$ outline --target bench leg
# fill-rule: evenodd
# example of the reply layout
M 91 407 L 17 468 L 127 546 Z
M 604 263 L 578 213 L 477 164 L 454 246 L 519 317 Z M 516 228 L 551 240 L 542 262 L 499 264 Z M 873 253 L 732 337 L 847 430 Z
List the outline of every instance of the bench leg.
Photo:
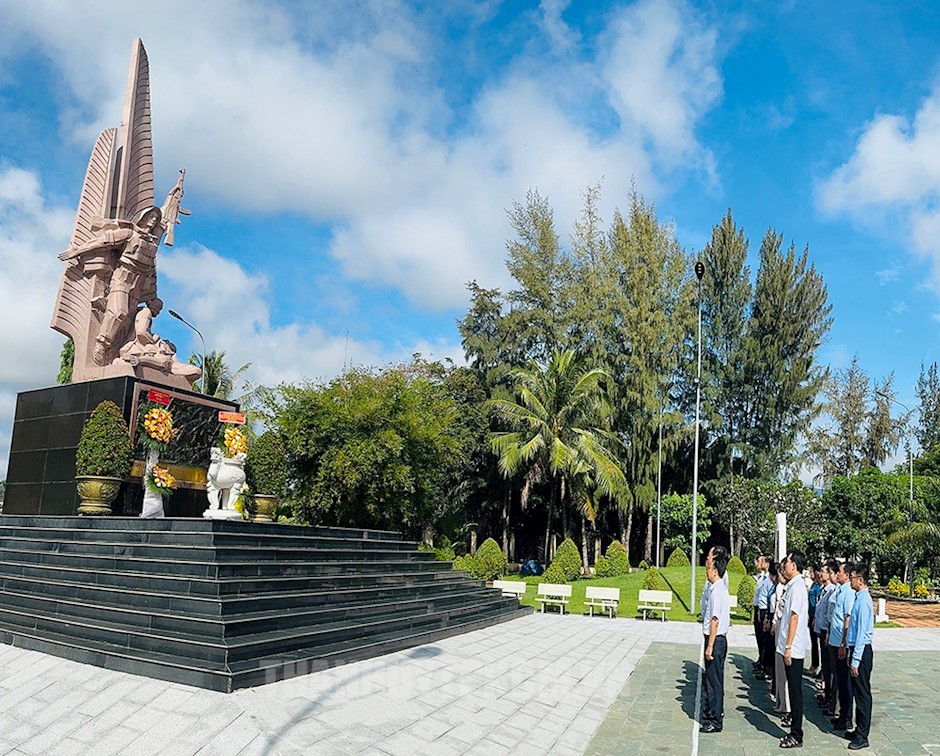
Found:
M 646 611 L 644 608 L 643 613 L 643 621 L 647 620 L 646 619 Z
M 592 617 L 593 617 L 593 605 L 589 606 L 589 616 Z

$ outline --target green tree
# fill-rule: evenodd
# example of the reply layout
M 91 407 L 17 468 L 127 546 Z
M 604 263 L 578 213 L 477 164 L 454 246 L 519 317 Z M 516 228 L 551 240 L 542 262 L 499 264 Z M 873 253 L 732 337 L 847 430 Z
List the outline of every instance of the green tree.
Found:
M 908 494 L 906 481 L 898 476 L 883 473 L 875 468 L 865 468 L 857 475 L 849 477 L 837 476 L 823 495 L 822 502 L 828 521 L 828 530 L 824 546 L 828 553 L 854 558 L 860 556 L 869 562 L 883 559 L 887 554 L 887 546 L 883 531 L 885 523 L 898 519 L 899 513 L 907 504 Z
M 285 443 L 292 468 L 295 512 L 302 521 L 341 526 L 396 529 L 421 537 L 425 528 L 446 517 L 452 487 L 465 453 L 461 447 L 458 409 L 447 391 L 441 365 L 417 361 L 411 364 L 388 367 L 382 370 L 354 369 L 326 384 L 284 385 L 270 395 L 266 423 L 278 432 Z
M 688 554 L 692 554 L 691 541 L 691 534 L 693 518 L 693 498 L 691 494 L 682 495 L 673 493 L 662 497 L 662 514 L 661 521 L 662 535 L 665 551 L 670 552 L 678 549 Z M 711 509 L 704 495 L 700 491 L 697 512 L 697 549 L 696 558 L 700 557 L 702 544 L 710 538 Z
M 72 379 L 74 362 L 74 343 L 71 338 L 67 338 L 62 347 L 60 355 L 60 365 L 58 374 L 56 379 L 58 384 L 66 384 L 71 383 Z
M 774 475 L 790 460 L 797 438 L 806 431 L 819 412 L 817 396 L 829 372 L 817 362 L 819 349 L 831 326 L 831 307 L 822 277 L 810 263 L 808 247 L 797 257 L 793 243 L 785 253 L 781 251 L 783 237 L 770 229 L 763 238 L 759 253 L 759 266 L 748 326 L 746 372 L 750 392 L 743 416 L 744 456 L 745 471 L 753 478 L 755 469 L 766 476 Z
M 549 482 L 551 494 L 545 534 L 545 554 L 549 554 L 549 543 L 553 519 L 560 516 L 562 533 L 568 538 L 568 506 L 573 503 L 582 519 L 582 559 L 584 570 L 588 569 L 586 532 L 586 521 L 594 522 L 600 497 L 616 499 L 624 495 L 626 484 L 616 456 L 606 422 L 609 411 L 604 382 L 609 377 L 600 369 L 585 369 L 573 351 L 555 352 L 545 369 L 533 360 L 528 368 L 514 371 L 512 376 L 516 394 L 514 400 L 494 398 L 489 404 L 496 415 L 509 429 L 492 435 L 492 448 L 499 458 L 499 469 L 507 478 L 521 474 L 530 477 L 534 469 Z
M 937 363 L 933 362 L 926 371 L 922 363 L 916 387 L 916 391 L 919 402 L 919 423 L 915 432 L 920 447 L 925 451 L 931 451 L 940 444 L 940 380 Z
M 212 351 L 203 356 L 194 354 L 190 356 L 189 362 L 198 366 L 204 371 L 199 381 L 200 393 L 222 399 L 230 399 L 244 374 L 250 367 L 252 363 L 246 363 L 233 372 L 227 363 L 225 351 L 218 352 Z
M 727 471 L 732 472 L 732 455 L 747 439 L 742 427 L 750 388 L 746 369 L 748 313 L 752 292 L 749 269 L 746 263 L 749 245 L 743 230 L 738 228 L 729 209 L 722 221 L 712 229 L 712 238 L 698 257 L 706 267 L 702 282 L 703 306 L 703 364 L 702 413 L 705 429 L 705 455 L 709 458 L 705 465 L 720 477 Z
M 836 371 L 825 383 L 824 421 L 807 433 L 807 455 L 818 468 L 824 481 L 829 481 L 838 475 L 848 476 L 856 474 L 864 466 L 881 465 L 897 447 L 900 437 L 900 425 L 891 419 L 890 404 L 894 394 L 891 375 L 880 384 L 875 384 L 873 393 L 870 378 L 860 365 L 857 354 L 847 369 Z
M 692 285 L 688 260 L 676 240 L 673 226 L 659 222 L 653 205 L 645 202 L 634 188 L 627 217 L 615 212 L 607 246 L 606 276 L 613 278 L 599 307 L 608 311 L 607 321 L 613 326 L 604 346 L 614 381 L 614 426 L 619 436 L 626 440 L 623 461 L 630 496 L 623 502 L 622 541 L 629 545 L 635 510 L 648 514 L 644 558 L 652 561 L 653 521 L 650 508 L 656 497 L 660 413 L 685 355 L 687 336 L 693 329 Z M 677 445 L 682 436 L 674 431 L 676 414 L 664 418 L 671 427 L 663 437 L 670 453 Z

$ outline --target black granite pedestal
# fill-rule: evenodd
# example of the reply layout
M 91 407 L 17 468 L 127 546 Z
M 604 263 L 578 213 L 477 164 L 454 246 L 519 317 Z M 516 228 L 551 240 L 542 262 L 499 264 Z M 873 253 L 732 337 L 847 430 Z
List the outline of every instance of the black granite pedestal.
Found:
M 166 501 L 164 507 L 168 516 L 199 517 L 206 507 L 205 472 L 209 462 L 209 448 L 216 443 L 220 430 L 218 411 L 237 411 L 237 404 L 187 391 L 142 381 L 133 377 L 118 377 L 22 392 L 17 397 L 3 510 L 7 514 L 36 515 L 74 515 L 79 503 L 75 482 L 75 454 L 82 428 L 90 414 L 101 401 L 111 400 L 121 409 L 135 444 L 135 465 L 131 477 L 127 479 L 114 506 L 115 515 L 134 516 L 141 512 L 144 450 L 136 437 L 138 411 L 152 390 L 168 395 L 175 425 L 180 429 L 179 438 L 160 458 L 177 478 L 179 487 Z

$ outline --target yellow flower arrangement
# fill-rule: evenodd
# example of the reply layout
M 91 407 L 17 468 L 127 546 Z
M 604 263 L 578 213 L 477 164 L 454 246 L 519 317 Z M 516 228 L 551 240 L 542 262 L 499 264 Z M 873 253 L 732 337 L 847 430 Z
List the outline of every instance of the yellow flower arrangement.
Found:
M 152 406 L 144 413 L 142 421 L 143 434 L 142 441 L 148 447 L 161 451 L 174 440 L 178 431 L 174 427 L 172 415 L 169 409 L 161 406 Z
M 240 453 L 247 453 L 247 437 L 244 431 L 238 426 L 231 426 L 225 429 L 223 439 L 226 456 L 233 457 Z
M 147 472 L 146 483 L 148 488 L 151 492 L 159 495 L 165 497 L 169 496 L 172 491 L 177 488 L 176 478 L 170 473 L 168 469 L 160 466 L 155 465 Z

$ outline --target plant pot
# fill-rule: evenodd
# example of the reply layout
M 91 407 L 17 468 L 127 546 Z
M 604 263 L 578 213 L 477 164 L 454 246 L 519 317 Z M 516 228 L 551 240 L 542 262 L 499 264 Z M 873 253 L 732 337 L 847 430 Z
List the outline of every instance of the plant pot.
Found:
M 77 510 L 78 514 L 82 516 L 110 516 L 112 512 L 112 504 L 119 492 L 123 481 L 121 478 L 102 476 L 79 476 L 75 478 L 81 503 Z
M 263 494 L 253 494 L 253 504 L 251 517 L 251 521 L 256 522 L 272 522 L 277 505 L 277 497 L 273 495 Z

